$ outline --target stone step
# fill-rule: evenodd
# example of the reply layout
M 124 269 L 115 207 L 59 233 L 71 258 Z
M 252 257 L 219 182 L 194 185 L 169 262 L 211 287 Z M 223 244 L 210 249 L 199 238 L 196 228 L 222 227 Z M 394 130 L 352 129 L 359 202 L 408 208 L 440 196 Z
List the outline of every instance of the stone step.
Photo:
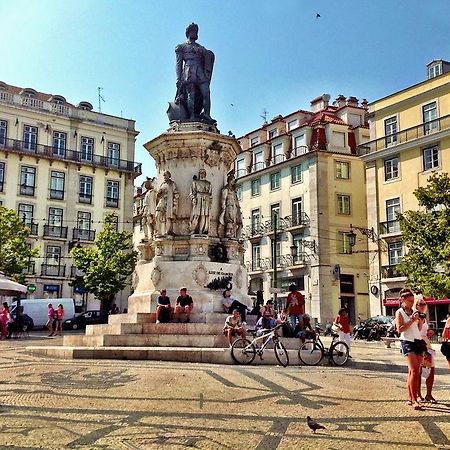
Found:
M 222 364 L 235 364 L 231 356 L 229 348 L 197 348 L 187 347 L 183 348 L 161 347 L 82 347 L 74 346 L 70 347 L 62 346 L 49 347 L 45 346 L 26 347 L 27 351 L 33 354 L 42 355 L 54 358 L 75 359 L 107 359 L 171 361 Z M 273 350 L 270 349 L 265 352 L 262 360 L 257 356 L 251 365 L 279 365 Z M 296 350 L 288 350 L 290 365 L 299 365 L 300 363 Z

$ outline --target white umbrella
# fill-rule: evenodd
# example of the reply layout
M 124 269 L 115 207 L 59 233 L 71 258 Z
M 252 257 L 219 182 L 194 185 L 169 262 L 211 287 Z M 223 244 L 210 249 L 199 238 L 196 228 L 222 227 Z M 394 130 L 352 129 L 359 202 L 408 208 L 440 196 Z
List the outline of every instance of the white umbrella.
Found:
M 18 294 L 27 292 L 27 287 L 8 278 L 3 274 L 5 273 L 0 272 L 0 295 L 13 296 Z

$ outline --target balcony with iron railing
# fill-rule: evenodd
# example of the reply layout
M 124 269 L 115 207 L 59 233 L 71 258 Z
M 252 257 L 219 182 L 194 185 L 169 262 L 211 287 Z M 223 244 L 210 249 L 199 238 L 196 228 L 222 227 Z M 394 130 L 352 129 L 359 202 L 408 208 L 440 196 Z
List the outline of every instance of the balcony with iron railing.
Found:
M 401 234 L 400 223 L 398 220 L 388 220 L 390 221 L 380 222 L 379 227 L 379 232 L 380 236 L 392 234 L 398 235 Z
M 284 220 L 286 224 L 286 228 L 290 231 L 294 231 L 300 228 L 308 227 L 310 224 L 310 219 L 308 215 L 303 211 L 300 212 L 300 213 L 285 217 Z
M 49 194 L 49 198 L 52 199 L 59 200 L 63 200 L 64 198 L 64 190 L 52 189 L 50 189 Z
M 0 143 L 0 149 L 26 155 L 34 155 L 49 159 L 67 161 L 85 165 L 110 169 L 114 169 L 135 174 L 136 176 L 141 175 L 142 171 L 141 164 L 126 160 L 111 158 L 104 156 L 92 154 L 86 155 L 86 152 L 81 152 L 76 150 L 55 148 L 45 145 L 11 139 L 4 139 L 4 143 Z
M 115 197 L 106 197 L 105 200 L 105 206 L 107 207 L 111 207 L 118 208 L 119 204 L 119 199 Z
M 292 149 L 291 157 L 296 157 L 300 156 L 309 152 L 309 150 L 308 146 L 299 146 Z
M 44 225 L 44 230 L 43 237 L 60 238 L 67 238 L 67 234 L 68 228 L 67 226 Z
M 261 238 L 264 234 L 266 231 L 265 225 L 259 222 L 246 226 L 243 231 L 242 236 L 242 237 L 248 239 L 254 239 Z
M 75 228 L 73 230 L 73 240 L 88 241 L 89 241 L 93 242 L 95 239 L 95 235 L 96 231 L 94 230 Z
M 277 270 L 281 269 L 292 268 L 296 266 L 305 266 L 310 258 L 308 254 L 304 252 L 300 252 L 295 257 L 289 254 L 285 255 L 276 255 L 276 266 Z M 256 272 L 271 271 L 274 269 L 272 256 L 265 258 L 258 258 L 251 261 L 247 261 L 245 264 L 248 272 Z
M 42 264 L 41 267 L 41 276 L 63 277 L 65 276 L 65 265 L 46 264 Z
M 381 278 L 384 279 L 397 278 L 401 277 L 405 277 L 405 274 L 404 274 L 397 269 L 397 265 L 385 265 L 387 266 L 382 266 L 381 271 Z
M 364 156 L 390 147 L 415 141 L 429 136 L 440 131 L 450 131 L 450 115 L 446 115 L 446 116 L 430 121 L 422 123 L 413 127 L 367 142 L 358 146 L 356 150 L 358 156 Z
M 38 224 L 33 222 L 25 222 L 25 226 L 29 228 L 30 230 L 30 236 L 37 236 L 38 234 Z

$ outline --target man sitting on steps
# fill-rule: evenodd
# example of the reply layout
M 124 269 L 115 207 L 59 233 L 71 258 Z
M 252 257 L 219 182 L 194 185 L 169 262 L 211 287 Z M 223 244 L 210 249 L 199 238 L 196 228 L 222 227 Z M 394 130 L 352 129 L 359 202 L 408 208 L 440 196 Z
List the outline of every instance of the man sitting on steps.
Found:
M 173 314 L 172 308 L 170 304 L 170 298 L 166 294 L 166 289 L 162 289 L 160 295 L 157 300 L 156 319 L 156 324 L 169 322 L 172 318 L 172 312 Z
M 191 296 L 187 295 L 187 288 L 183 287 L 179 290 L 180 294 L 177 299 L 175 309 L 175 320 L 179 323 L 179 317 L 180 313 L 184 313 L 186 316 L 185 322 L 188 323 L 190 322 L 190 315 L 193 309 L 193 301 Z
M 234 335 L 238 335 L 243 338 L 247 337 L 246 336 L 246 331 L 241 321 L 239 309 L 235 309 L 232 311 L 232 315 L 228 316 L 226 319 L 223 331 L 227 338 L 229 343 L 230 348 L 232 345 L 232 338 Z

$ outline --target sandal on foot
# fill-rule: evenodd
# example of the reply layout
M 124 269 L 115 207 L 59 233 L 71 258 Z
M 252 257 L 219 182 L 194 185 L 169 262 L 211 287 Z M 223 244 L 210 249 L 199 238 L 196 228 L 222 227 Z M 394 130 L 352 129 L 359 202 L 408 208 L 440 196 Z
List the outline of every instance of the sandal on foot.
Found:
M 428 397 L 428 394 L 425 398 L 425 401 L 429 402 L 433 404 L 435 404 L 438 402 L 432 397 L 434 396 L 429 395 Z
M 413 405 L 413 401 L 409 400 L 408 399 L 407 404 L 408 406 L 412 406 Z
M 423 411 L 424 409 L 424 408 L 421 404 L 416 402 L 416 403 L 413 404 L 413 409 L 416 410 Z

